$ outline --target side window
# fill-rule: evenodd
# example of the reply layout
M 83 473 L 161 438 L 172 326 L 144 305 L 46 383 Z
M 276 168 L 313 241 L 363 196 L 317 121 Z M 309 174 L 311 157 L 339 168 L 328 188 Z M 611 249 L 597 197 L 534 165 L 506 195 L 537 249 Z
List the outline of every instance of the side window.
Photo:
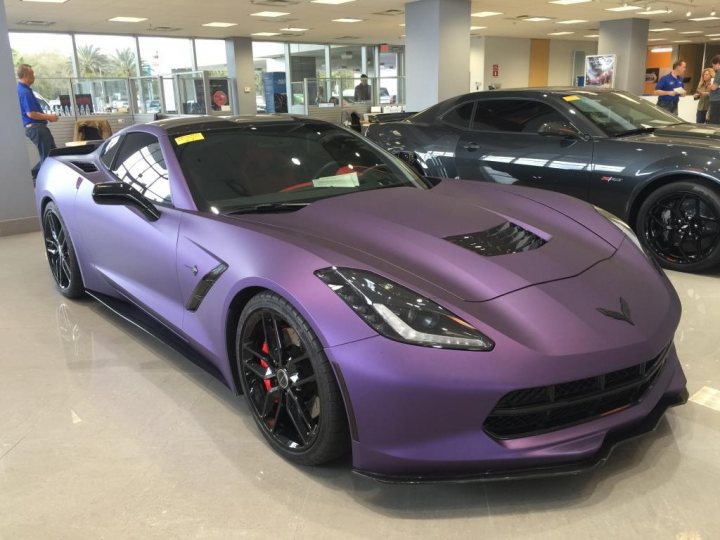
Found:
M 446 113 L 442 119 L 444 122 L 456 127 L 464 129 L 468 129 L 472 115 L 473 109 L 475 102 L 467 102 L 460 105 Z
M 119 143 L 122 136 L 116 136 L 109 139 L 102 150 L 100 158 L 104 165 L 109 168 L 112 166 L 112 162 L 117 152 L 120 145 Z
M 158 140 L 155 136 L 145 133 L 135 132 L 126 135 L 120 149 L 112 171 L 120 181 L 130 184 L 134 188 L 151 201 L 164 204 L 172 204 L 168 175 Z
M 544 123 L 554 121 L 567 122 L 563 115 L 552 107 L 544 102 L 518 99 L 494 100 L 480 101 L 476 107 L 472 125 L 473 130 L 532 133 L 536 133 Z

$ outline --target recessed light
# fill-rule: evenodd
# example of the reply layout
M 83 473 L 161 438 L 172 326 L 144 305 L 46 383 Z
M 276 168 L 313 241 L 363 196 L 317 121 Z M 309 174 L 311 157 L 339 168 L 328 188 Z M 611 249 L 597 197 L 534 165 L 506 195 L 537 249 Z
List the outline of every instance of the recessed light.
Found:
M 668 9 L 657 9 L 653 10 L 647 10 L 640 13 L 637 15 L 650 15 L 663 14 L 667 14 L 672 13 L 672 10 Z
M 256 32 L 258 33 L 253 33 L 250 35 L 255 36 L 266 37 L 277 36 L 281 34 L 274 32 Z
M 707 16 L 709 17 L 690 18 L 689 20 L 697 22 L 701 22 L 715 20 L 719 20 L 720 18 L 720 17 L 714 16 Z
M 651 49 L 652 54 L 653 53 L 657 53 L 672 52 L 674 48 L 670 47 L 655 47 Z
M 558 21 L 558 24 L 574 24 L 590 22 L 587 20 L 573 19 L 575 20 L 570 20 Z
M 702 34 L 703 32 L 704 31 L 697 30 L 695 31 L 683 31 L 678 33 L 686 35 L 695 34 Z
M 305 32 L 309 30 L 308 28 L 301 28 L 289 27 L 287 28 L 280 28 L 281 32 Z
M 472 14 L 473 17 L 487 17 L 501 15 L 503 14 L 500 12 L 486 11 L 482 11 L 473 13 Z
M 592 1 L 593 0 L 550 0 L 549 3 L 561 5 L 570 5 L 575 4 L 584 3 Z
M 291 14 L 286 12 L 267 11 L 263 11 L 261 12 L 252 13 L 251 16 L 272 18 L 285 16 Z
M 586 35 L 583 37 L 590 38 L 598 38 L 599 36 L 599 34 L 589 34 L 591 35 Z
M 132 17 L 128 17 L 118 16 L 120 17 L 116 17 L 108 19 L 108 21 L 112 22 L 135 23 L 136 23 L 148 20 L 147 18 Z
M 553 36 L 557 36 L 574 34 L 574 32 L 570 31 L 557 31 L 559 32 L 548 33 L 548 35 Z
M 215 22 L 209 22 L 211 23 L 206 23 L 201 26 L 210 27 L 225 28 L 235 26 L 237 25 L 237 23 Z
M 533 17 L 525 17 L 520 19 L 527 22 L 541 22 L 551 20 L 551 18 L 545 17 L 531 16 Z
M 665 38 L 652 38 L 647 40 L 649 41 L 647 42 L 661 41 L 665 41 Z
M 619 12 L 639 10 L 643 8 L 639 6 L 634 6 L 626 4 L 624 4 L 624 5 L 611 8 L 606 8 L 604 9 L 608 11 Z
M 333 22 L 348 23 L 353 23 L 362 22 L 363 20 L 364 19 L 344 18 L 340 18 L 338 19 L 334 19 Z
M 488 27 L 484 26 L 471 26 L 470 29 L 471 31 L 485 29 Z
M 672 42 L 677 43 L 691 43 L 691 40 L 675 40 Z
M 672 31 L 676 30 L 673 28 L 665 27 L 663 28 L 656 28 L 648 30 L 651 32 L 661 32 Z
M 720 34 L 706 34 L 706 37 L 720 37 Z
M 347 3 L 355 1 L 356 0 L 311 0 L 311 3 L 325 4 L 336 5 Z

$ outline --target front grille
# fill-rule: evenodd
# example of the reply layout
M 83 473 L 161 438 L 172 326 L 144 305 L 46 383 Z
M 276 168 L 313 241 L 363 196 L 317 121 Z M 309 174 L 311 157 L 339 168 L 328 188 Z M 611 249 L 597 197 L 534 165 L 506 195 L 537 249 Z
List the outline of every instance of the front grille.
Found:
M 510 222 L 506 222 L 485 231 L 447 237 L 446 240 L 478 254 L 486 257 L 510 254 L 529 251 L 539 248 L 546 243 L 544 239 L 516 224 Z
M 485 421 L 484 428 L 489 435 L 498 439 L 505 439 L 531 436 L 563 428 L 624 409 L 639 402 L 651 388 L 664 367 L 669 346 L 656 357 L 649 361 L 602 375 L 547 386 L 530 388 L 513 391 L 503 396 Z

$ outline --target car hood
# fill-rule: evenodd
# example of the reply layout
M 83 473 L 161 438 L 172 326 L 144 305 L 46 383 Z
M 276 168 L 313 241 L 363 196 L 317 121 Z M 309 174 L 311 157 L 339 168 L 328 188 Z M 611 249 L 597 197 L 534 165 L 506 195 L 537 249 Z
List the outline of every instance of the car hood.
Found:
M 430 190 L 403 187 L 362 192 L 320 200 L 296 212 L 280 214 L 244 215 L 236 219 L 279 227 L 292 236 L 295 244 L 315 252 L 321 247 L 329 264 L 343 264 L 348 257 L 362 263 L 365 267 L 407 285 L 425 289 L 440 288 L 464 301 L 486 301 L 529 286 L 578 275 L 595 264 L 612 256 L 619 244 L 618 238 L 605 239 L 578 220 L 577 204 L 582 205 L 590 220 L 596 213 L 587 205 L 557 195 L 558 208 L 566 204 L 574 208 L 573 213 L 549 208 L 546 193 L 542 203 L 528 198 L 527 194 L 537 190 L 525 190 L 519 195 L 482 183 L 448 180 Z M 514 234 L 536 240 L 537 249 L 485 257 L 473 248 L 463 247 L 464 242 L 478 239 L 472 236 L 509 223 L 516 226 Z M 327 255 L 328 249 L 338 254 L 338 261 Z
M 673 144 L 699 146 L 705 148 L 716 149 L 720 149 L 720 126 L 716 126 L 708 124 L 695 124 L 685 123 L 656 129 L 653 133 L 636 135 L 624 138 L 627 140 L 660 144 Z

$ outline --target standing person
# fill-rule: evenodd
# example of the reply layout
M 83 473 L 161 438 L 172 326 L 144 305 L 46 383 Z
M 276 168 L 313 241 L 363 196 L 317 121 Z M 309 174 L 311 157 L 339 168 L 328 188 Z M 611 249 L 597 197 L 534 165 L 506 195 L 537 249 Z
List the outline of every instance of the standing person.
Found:
M 720 55 L 715 55 L 711 60 L 712 67 L 716 73 L 714 78 L 710 86 L 709 105 L 707 123 L 712 124 L 720 124 Z
M 51 150 L 56 148 L 54 139 L 47 126 L 47 122 L 55 122 L 59 119 L 57 114 L 44 114 L 31 88 L 35 80 L 34 72 L 31 66 L 24 64 L 20 64 L 17 69 L 17 89 L 21 112 L 22 121 L 25 128 L 25 134 L 37 147 L 40 158 L 38 162 L 32 169 L 32 177 L 34 181 L 43 162 L 48 156 Z
M 355 87 L 354 98 L 354 102 L 363 101 L 371 101 L 371 88 L 368 83 L 368 77 L 366 74 L 362 74 L 360 80 L 360 84 Z
M 711 68 L 705 68 L 701 75 L 701 80 L 698 86 L 694 97 L 698 102 L 698 106 L 696 118 L 696 123 L 701 124 L 706 123 L 709 104 L 710 86 L 715 76 L 715 70 Z
M 684 75 L 686 68 L 686 62 L 682 60 L 677 60 L 672 67 L 672 71 L 668 74 L 659 79 L 653 94 L 659 96 L 657 104 L 661 108 L 665 109 L 674 114 L 677 114 L 680 96 L 685 95 L 684 82 Z

